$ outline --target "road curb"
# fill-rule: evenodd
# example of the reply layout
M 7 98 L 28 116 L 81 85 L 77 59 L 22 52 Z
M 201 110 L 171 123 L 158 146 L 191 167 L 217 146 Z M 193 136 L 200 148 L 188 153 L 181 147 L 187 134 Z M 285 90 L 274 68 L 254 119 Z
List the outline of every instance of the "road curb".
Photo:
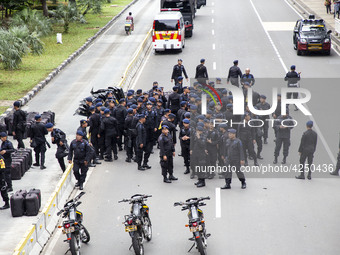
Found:
M 122 14 L 124 12 L 139 0 L 134 0 L 129 4 L 120 12 L 114 17 L 103 27 L 93 36 L 91 37 L 81 46 L 74 52 L 61 64 L 56 68 L 50 72 L 44 80 L 40 82 L 30 91 L 26 95 L 16 101 L 20 101 L 22 106 L 26 105 L 35 95 L 49 83 L 65 68 L 78 56 L 85 50 L 103 33 L 112 26 L 112 25 Z M 0 117 L 0 123 L 4 123 L 4 119 L 14 111 L 14 107 L 9 107 Z
M 310 14 L 314 14 L 316 19 L 322 19 L 319 15 L 311 10 L 303 1 L 299 0 L 289 0 L 289 2 L 293 8 L 295 8 L 304 18 L 308 18 L 309 13 Z M 340 39 L 337 37 L 332 33 L 331 35 L 332 43 L 333 41 L 332 45 L 338 50 L 340 49 Z M 325 21 L 328 27 L 333 27 L 331 24 Z M 334 30 L 333 32 L 335 32 Z

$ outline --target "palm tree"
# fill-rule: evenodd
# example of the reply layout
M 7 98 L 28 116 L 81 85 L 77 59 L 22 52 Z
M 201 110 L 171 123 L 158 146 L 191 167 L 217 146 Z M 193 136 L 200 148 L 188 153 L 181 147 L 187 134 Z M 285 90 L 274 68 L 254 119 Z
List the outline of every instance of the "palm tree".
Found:
M 18 26 L 25 24 L 31 33 L 35 32 L 40 36 L 44 36 L 50 34 L 52 31 L 52 26 L 50 20 L 42 15 L 41 13 L 36 10 L 32 10 L 32 9 L 27 8 L 14 15 L 13 19 L 11 21 L 11 27 Z
M 76 6 L 70 4 L 68 5 L 59 5 L 56 11 L 52 12 L 50 12 L 57 22 L 64 24 L 64 32 L 67 33 L 68 33 L 69 29 L 69 26 L 71 22 L 79 22 L 84 23 L 86 22 L 83 16 L 83 15 L 80 14 Z

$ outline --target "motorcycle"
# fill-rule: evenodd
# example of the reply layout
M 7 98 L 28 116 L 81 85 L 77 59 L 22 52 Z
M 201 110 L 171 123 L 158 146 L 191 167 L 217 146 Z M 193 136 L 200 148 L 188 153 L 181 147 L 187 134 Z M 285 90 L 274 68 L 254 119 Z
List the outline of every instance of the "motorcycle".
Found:
M 81 243 L 88 243 L 90 240 L 90 235 L 86 228 L 82 225 L 83 219 L 83 213 L 77 210 L 77 207 L 82 203 L 78 200 L 86 193 L 82 192 L 73 199 L 67 202 L 64 206 L 64 208 L 57 213 L 58 216 L 62 214 L 62 218 L 64 218 L 62 226 L 58 226 L 58 228 L 63 228 L 63 234 L 66 234 L 67 239 L 63 242 L 68 242 L 70 247 L 68 251 L 71 251 L 71 255 L 80 255 Z
M 129 199 L 124 199 L 118 202 L 119 203 L 124 202 L 128 202 L 131 206 L 130 214 L 125 216 L 125 220 L 123 223 L 125 226 L 125 232 L 128 232 L 132 240 L 132 244 L 129 249 L 130 251 L 133 246 L 134 251 L 136 255 L 143 255 L 144 251 L 143 240 L 145 239 L 149 242 L 152 238 L 152 228 L 151 221 L 149 215 L 149 208 L 144 202 L 148 200 L 146 199 L 153 196 L 147 195 L 135 194 Z
M 125 30 L 127 35 L 130 35 L 132 30 L 132 21 L 130 20 L 126 20 L 125 23 Z
M 189 210 L 188 215 L 189 220 L 189 224 L 184 226 L 188 227 L 193 236 L 193 237 L 188 239 L 191 241 L 194 241 L 194 243 L 188 252 L 190 252 L 196 245 L 196 248 L 201 255 L 206 255 L 207 253 L 206 248 L 207 250 L 207 238 L 211 236 L 210 234 L 206 233 L 205 223 L 203 211 L 198 207 L 207 205 L 202 201 L 206 200 L 210 200 L 210 197 L 202 197 L 200 198 L 191 198 L 186 200 L 186 202 L 175 202 L 173 206 L 182 206 L 182 211 Z

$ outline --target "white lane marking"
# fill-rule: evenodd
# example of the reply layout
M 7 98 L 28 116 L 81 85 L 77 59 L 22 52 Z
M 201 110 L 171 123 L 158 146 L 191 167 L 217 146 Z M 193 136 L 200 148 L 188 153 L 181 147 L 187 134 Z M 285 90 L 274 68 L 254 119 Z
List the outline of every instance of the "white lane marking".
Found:
M 213 25 L 214 22 L 214 18 L 213 17 L 211 21 Z
M 217 49 L 216 48 L 216 45 L 214 43 L 212 46 L 213 50 Z
M 216 62 L 213 62 L 213 70 L 216 70 Z
M 221 190 L 220 188 L 216 188 L 216 218 L 221 218 Z
M 76 59 L 77 60 L 78 60 L 83 56 L 84 56 L 87 51 L 94 45 L 94 42 L 92 42 L 90 46 L 86 47 L 88 48 L 86 49 L 82 52 L 81 53 Z
M 212 31 L 212 35 L 216 34 L 215 33 L 214 28 Z
M 250 0 L 250 2 L 262 26 L 268 38 L 278 57 L 280 61 L 282 66 L 286 73 L 288 72 L 288 69 L 284 63 L 279 52 L 270 35 L 268 31 L 266 31 L 265 26 L 264 28 L 263 22 L 252 0 Z M 312 115 L 308 117 L 314 122 L 314 127 L 320 138 L 333 164 L 335 165 L 336 163 L 335 157 L 334 157 L 332 152 L 325 139 L 313 116 Z M 309 106 L 305 105 L 307 109 L 309 108 L 307 107 Z M 298 14 L 299 16 L 303 18 L 302 16 Z
M 304 18 L 291 4 L 286 0 L 284 0 L 287 5 L 302 19 L 304 19 Z M 333 52 L 334 50 L 335 52 L 338 56 L 340 56 L 340 52 L 332 45 Z
M 211 14 L 214 14 L 214 10 L 210 11 L 213 13 Z
M 212 2 L 212 6 L 216 5 L 214 4 L 216 3 Z
M 258 18 L 268 38 L 278 58 L 280 62 L 286 73 L 288 72 L 288 70 L 279 52 L 270 35 L 266 29 L 265 28 L 262 19 L 259 14 L 252 0 L 250 0 L 250 2 L 254 10 L 254 11 Z

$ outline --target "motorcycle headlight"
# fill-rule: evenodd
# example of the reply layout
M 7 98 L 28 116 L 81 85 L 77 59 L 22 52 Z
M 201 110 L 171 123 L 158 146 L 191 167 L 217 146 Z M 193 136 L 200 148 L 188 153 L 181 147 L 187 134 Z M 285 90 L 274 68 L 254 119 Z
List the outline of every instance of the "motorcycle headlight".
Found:
M 324 43 L 329 43 L 330 41 L 329 37 L 328 39 L 327 37 L 324 41 Z
M 300 41 L 302 43 L 307 43 L 307 40 L 303 38 L 301 38 Z

